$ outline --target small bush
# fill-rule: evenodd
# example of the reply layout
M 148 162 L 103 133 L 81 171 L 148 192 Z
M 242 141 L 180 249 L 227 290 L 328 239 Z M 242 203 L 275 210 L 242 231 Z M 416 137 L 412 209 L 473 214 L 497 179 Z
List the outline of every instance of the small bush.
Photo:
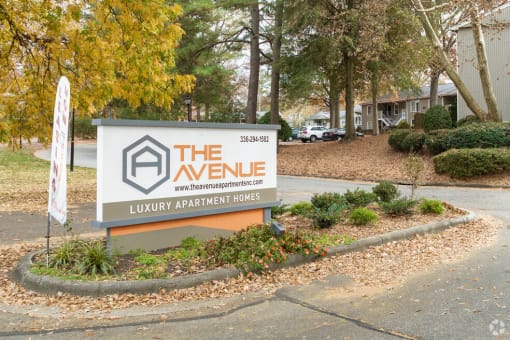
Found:
M 342 213 L 347 207 L 346 205 L 334 204 L 324 209 L 314 208 L 311 216 L 314 223 L 315 227 L 320 228 L 329 228 L 334 225 L 341 219 Z
M 480 123 L 480 119 L 477 116 L 473 115 L 468 115 L 456 122 L 456 127 L 462 127 L 462 126 L 471 124 L 476 123 Z
M 114 272 L 114 260 L 107 252 L 106 245 L 101 241 L 97 240 L 90 242 L 84 242 L 82 245 L 82 256 L 77 260 L 77 264 L 78 270 L 81 274 L 88 274 L 92 275 L 103 274 L 108 274 Z
M 281 215 L 282 215 L 288 211 L 288 205 L 284 204 L 282 204 L 278 206 L 272 206 L 271 209 L 271 217 L 275 217 Z
M 425 199 L 420 202 L 419 208 L 422 213 L 427 214 L 441 214 L 444 212 L 444 208 L 442 202 L 438 200 Z
M 510 124 L 500 123 L 472 123 L 451 131 L 447 136 L 445 143 L 447 149 L 483 148 L 489 148 L 510 147 Z
M 49 263 L 50 267 L 56 268 L 63 269 L 71 267 L 75 264 L 76 254 L 80 249 L 81 245 L 81 241 L 74 239 L 65 239 L 63 243 L 56 248 L 51 254 Z
M 400 216 L 409 215 L 413 214 L 413 209 L 417 203 L 415 200 L 404 198 L 386 202 L 379 202 L 380 206 L 383 212 L 391 216 Z
M 355 189 L 357 190 L 351 192 L 351 191 L 347 190 L 347 191 L 343 196 L 348 205 L 352 207 L 359 207 L 366 206 L 371 203 L 376 201 L 377 197 L 374 193 L 367 192 L 363 190 L 359 189 Z
M 351 212 L 349 219 L 350 222 L 355 225 L 363 225 L 372 224 L 376 222 L 378 217 L 376 213 L 375 212 L 364 207 L 359 207 L 357 208 Z
M 313 206 L 311 203 L 307 202 L 297 202 L 299 203 L 292 204 L 289 209 L 290 213 L 295 216 L 298 215 L 307 217 L 310 216 L 313 210 Z
M 411 131 L 402 141 L 400 147 L 400 151 L 409 152 L 417 152 L 421 151 L 425 142 L 425 134 L 421 132 L 419 132 Z
M 388 142 L 389 144 L 394 150 L 399 151 L 403 151 L 401 148 L 402 141 L 410 134 L 410 130 L 397 130 L 393 132 L 389 135 Z
M 435 155 L 439 154 L 447 150 L 446 141 L 447 135 L 453 130 L 443 129 L 435 130 L 428 133 L 425 137 L 425 145 L 427 150 L 430 154 Z
M 212 240 L 206 244 L 205 249 L 208 258 L 211 263 L 217 265 L 232 264 L 246 272 L 256 270 L 265 270 L 270 268 L 271 263 L 280 263 L 285 261 L 290 253 L 299 253 L 305 255 L 325 256 L 327 252 L 327 248 L 319 244 L 309 235 L 302 233 L 286 233 L 278 237 L 274 236 L 268 224 L 263 225 L 251 226 L 244 230 L 235 233 L 228 238 L 222 237 Z
M 392 182 L 388 181 L 383 181 L 380 183 L 372 189 L 373 193 L 377 196 L 378 200 L 381 201 L 388 202 L 398 198 L 400 195 L 400 193 L 397 188 Z
M 411 127 L 409 123 L 407 121 L 403 120 L 399 122 L 396 127 L 398 129 L 410 129 Z
M 510 170 L 510 149 L 503 148 L 497 149 L 453 149 L 433 157 L 434 168 L 436 173 L 440 174 L 445 173 L 454 178 L 468 178 L 478 176 L 502 173 Z
M 439 105 L 437 105 L 430 108 L 425 112 L 424 119 L 424 131 L 428 133 L 433 130 L 444 129 L 452 129 L 452 120 L 449 112 L 443 107 Z
M 311 199 L 311 204 L 315 207 L 319 209 L 326 209 L 331 206 L 335 204 L 340 205 L 344 205 L 346 202 L 342 194 L 336 193 L 327 192 L 327 193 L 318 194 L 314 194 Z
M 411 200 L 414 196 L 414 193 L 418 186 L 424 170 L 424 163 L 423 159 L 419 157 L 414 154 L 410 153 L 405 161 L 405 165 L 406 175 L 410 182 L 411 186 Z
M 279 119 L 279 123 L 281 128 L 278 131 L 278 138 L 283 141 L 287 141 L 292 135 L 292 130 L 286 120 L 281 117 Z M 263 116 L 258 119 L 257 123 L 260 124 L 270 124 L 271 120 L 271 112 L 266 112 Z

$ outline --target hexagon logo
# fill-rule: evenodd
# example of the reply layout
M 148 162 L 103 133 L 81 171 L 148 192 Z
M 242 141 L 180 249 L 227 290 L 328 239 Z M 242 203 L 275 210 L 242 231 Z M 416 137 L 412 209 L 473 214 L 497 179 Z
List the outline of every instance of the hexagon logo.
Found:
M 145 194 L 148 194 L 170 178 L 170 150 L 164 145 L 148 135 L 146 135 L 123 150 L 123 170 L 122 181 Z

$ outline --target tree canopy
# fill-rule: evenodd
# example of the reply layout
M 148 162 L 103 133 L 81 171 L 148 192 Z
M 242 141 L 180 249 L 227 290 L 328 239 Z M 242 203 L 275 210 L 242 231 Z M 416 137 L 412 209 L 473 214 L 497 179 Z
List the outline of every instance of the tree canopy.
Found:
M 82 114 L 90 114 L 102 109 L 113 98 L 125 99 L 131 106 L 136 107 L 145 102 L 168 108 L 181 93 L 188 92 L 194 87 L 194 76 L 177 73 L 175 69 L 175 51 L 184 33 L 177 21 L 182 14 L 182 8 L 176 4 L 171 5 L 162 0 L 144 1 L 101 0 L 62 2 L 29 0 L 25 1 L 6 0 L 0 4 L 0 119 L 5 126 L 23 128 L 16 132 L 6 128 L 1 136 L 5 139 L 38 137 L 45 142 L 50 135 L 54 98 L 58 79 L 64 75 L 71 81 L 71 104 Z

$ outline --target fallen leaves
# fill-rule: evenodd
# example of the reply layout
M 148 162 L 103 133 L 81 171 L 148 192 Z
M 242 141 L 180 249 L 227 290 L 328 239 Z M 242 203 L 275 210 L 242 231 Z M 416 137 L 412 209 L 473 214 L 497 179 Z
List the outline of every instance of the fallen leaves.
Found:
M 104 312 L 134 306 L 152 306 L 167 303 L 240 295 L 249 292 L 257 292 L 261 294 L 269 294 L 286 285 L 299 285 L 308 284 L 316 280 L 324 280 L 327 276 L 340 273 L 351 277 L 355 286 L 341 287 L 347 292 L 364 294 L 363 287 L 387 287 L 403 281 L 411 274 L 425 270 L 438 263 L 458 260 L 474 249 L 491 244 L 495 239 L 496 231 L 498 226 L 497 221 L 487 217 L 483 217 L 471 222 L 434 234 L 428 234 L 408 240 L 404 240 L 370 248 L 364 251 L 325 258 L 321 260 L 294 268 L 283 269 L 267 273 L 243 275 L 225 280 L 208 282 L 192 288 L 168 291 L 163 290 L 156 294 L 117 294 L 100 297 L 79 297 L 61 293 L 54 296 L 47 296 L 27 290 L 11 280 L 9 276 L 20 256 L 39 248 L 42 243 L 29 243 L 0 247 L 0 300 L 7 304 L 28 306 L 33 305 L 55 306 L 70 312 L 80 312 L 85 315 L 90 311 L 100 311 Z
M 393 151 L 387 141 L 389 134 L 383 134 L 378 136 L 367 135 L 348 143 L 327 142 L 307 143 L 296 141 L 280 144 L 278 156 L 278 174 L 302 176 L 339 178 L 344 179 L 371 180 L 375 181 L 386 180 L 402 183 L 410 182 L 406 177 L 405 164 L 407 154 Z M 424 170 L 420 182 L 435 183 L 471 183 L 493 185 L 510 186 L 510 177 L 508 173 L 499 175 L 478 177 L 466 180 L 452 179 L 444 175 L 435 174 L 431 157 L 427 155 L 422 155 L 424 162 Z

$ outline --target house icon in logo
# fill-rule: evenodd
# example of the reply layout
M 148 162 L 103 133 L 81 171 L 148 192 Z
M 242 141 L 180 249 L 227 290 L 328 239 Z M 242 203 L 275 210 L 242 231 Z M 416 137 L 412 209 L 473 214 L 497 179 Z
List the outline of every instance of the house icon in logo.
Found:
M 170 178 L 170 150 L 164 145 L 148 135 L 146 135 L 132 144 L 123 149 L 122 178 L 123 182 L 145 194 L 148 194 L 158 187 Z

